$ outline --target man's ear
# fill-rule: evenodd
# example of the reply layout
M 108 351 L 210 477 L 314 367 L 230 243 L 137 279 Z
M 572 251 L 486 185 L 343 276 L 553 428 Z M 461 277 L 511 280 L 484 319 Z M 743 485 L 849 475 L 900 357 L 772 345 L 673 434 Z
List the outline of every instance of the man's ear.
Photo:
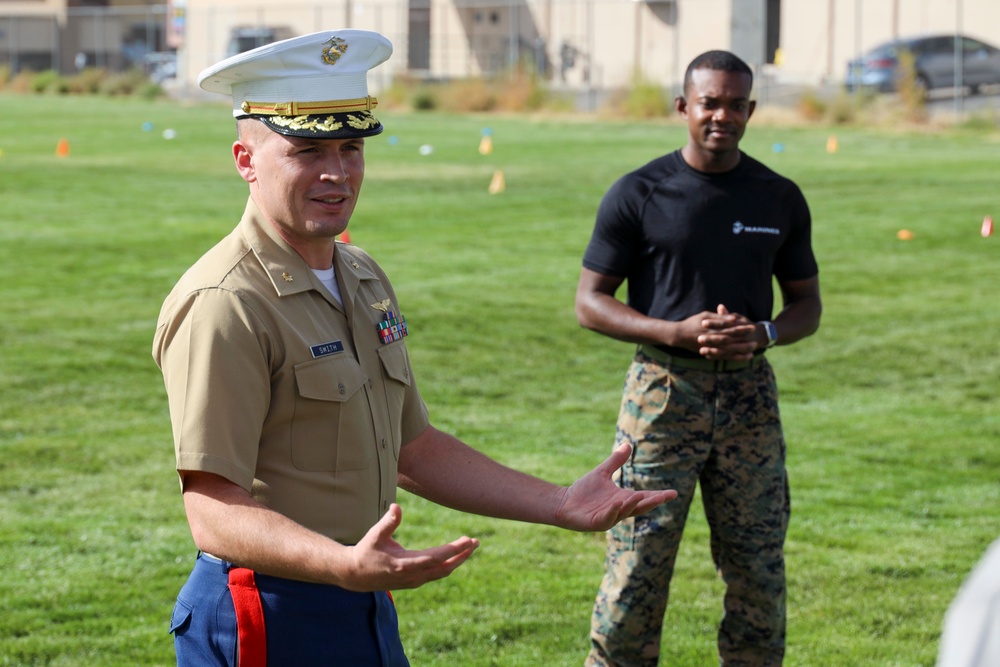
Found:
M 681 117 L 686 117 L 687 109 L 687 105 L 686 98 L 681 95 L 674 98 L 674 105 L 675 109 Z
M 749 103 L 747 120 L 748 119 L 749 121 L 749 119 L 752 115 L 756 107 L 756 100 L 751 100 Z
M 232 147 L 233 155 L 237 171 L 246 182 L 251 183 L 256 180 L 255 169 L 252 162 L 252 151 L 249 145 L 242 140 L 237 140 Z

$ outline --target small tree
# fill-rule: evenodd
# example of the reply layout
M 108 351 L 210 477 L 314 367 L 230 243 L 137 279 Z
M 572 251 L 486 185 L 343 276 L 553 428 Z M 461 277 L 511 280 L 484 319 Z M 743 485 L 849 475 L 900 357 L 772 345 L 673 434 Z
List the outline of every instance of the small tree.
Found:
M 926 84 L 916 71 L 915 58 L 914 54 L 908 49 L 901 49 L 898 55 L 899 66 L 897 84 L 897 89 L 907 119 L 916 122 L 923 122 L 927 120 L 927 97 L 928 93 Z

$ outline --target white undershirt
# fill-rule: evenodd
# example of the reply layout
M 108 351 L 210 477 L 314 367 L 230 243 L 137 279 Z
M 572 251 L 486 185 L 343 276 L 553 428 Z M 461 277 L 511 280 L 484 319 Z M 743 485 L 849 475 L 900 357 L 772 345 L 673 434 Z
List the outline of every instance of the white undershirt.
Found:
M 311 269 L 321 282 L 330 292 L 336 300 L 336 301 L 342 305 L 342 299 L 338 285 L 335 276 L 335 271 L 333 267 L 325 270 Z

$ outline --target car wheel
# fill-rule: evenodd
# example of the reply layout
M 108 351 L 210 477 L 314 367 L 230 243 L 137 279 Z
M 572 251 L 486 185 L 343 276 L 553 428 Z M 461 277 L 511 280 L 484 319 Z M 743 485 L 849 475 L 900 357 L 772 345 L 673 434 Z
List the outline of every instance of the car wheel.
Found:
M 920 99 L 926 100 L 929 96 L 930 84 L 928 77 L 924 74 L 918 72 L 914 80 L 914 87 L 918 97 Z

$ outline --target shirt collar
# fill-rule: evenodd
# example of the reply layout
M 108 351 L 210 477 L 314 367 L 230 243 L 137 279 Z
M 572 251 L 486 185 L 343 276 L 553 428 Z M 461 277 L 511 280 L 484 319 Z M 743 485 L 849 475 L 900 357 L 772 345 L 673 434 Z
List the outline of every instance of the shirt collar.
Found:
M 326 294 L 315 274 L 298 253 L 282 239 L 273 226 L 269 223 L 252 198 L 249 198 L 239 227 L 279 296 L 286 296 L 314 289 Z M 377 278 L 362 257 L 348 245 L 338 243 L 335 248 L 333 261 L 336 274 L 342 286 L 342 297 L 345 301 L 352 300 L 362 280 Z

